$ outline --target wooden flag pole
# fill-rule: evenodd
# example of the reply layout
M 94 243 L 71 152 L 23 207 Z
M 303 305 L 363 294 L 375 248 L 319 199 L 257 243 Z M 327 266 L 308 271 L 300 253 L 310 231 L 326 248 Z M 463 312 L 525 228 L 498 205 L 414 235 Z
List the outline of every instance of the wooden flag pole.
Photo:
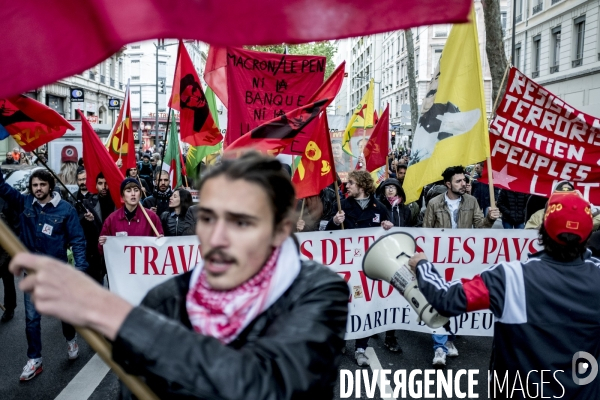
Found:
M 494 193 L 493 178 L 493 174 L 491 158 L 489 155 L 486 160 L 487 164 L 486 164 L 488 175 L 488 182 L 490 197 L 490 204 L 491 208 L 495 208 L 496 206 L 495 198 Z M 490 118 L 490 123 L 494 118 L 500 95 L 502 91 L 506 77 L 511 65 L 511 58 L 509 61 L 505 69 L 502 80 L 500 85 L 500 89 L 497 94 L 494 102 L 492 118 Z
M 338 180 L 334 178 L 334 185 L 336 197 L 338 208 L 338 212 L 342 211 L 341 204 L 341 202 L 339 194 L 339 187 L 337 181 Z M 341 224 L 341 228 L 342 230 L 346 229 L 344 227 L 343 221 Z
M 90 329 L 81 327 L 75 327 L 77 332 L 115 373 L 120 380 L 140 399 L 159 400 L 159 399 L 146 384 L 138 377 L 127 374 L 112 358 L 112 349 L 110 344 L 100 335 L 96 332 Z M 13 257 L 19 253 L 28 253 L 27 249 L 0 218 L 0 245 Z M 31 274 L 31 270 L 26 273 Z
M 6 309 L 0 302 L 0 308 L 2 311 L 6 311 Z
M 161 163 L 159 171 L 162 171 L 167 144 L 167 141 L 170 123 L 171 113 L 171 108 L 169 108 L 169 109 L 165 131 L 164 139 L 163 139 L 165 144 L 164 144 L 161 157 Z M 161 173 L 159 172 L 156 179 L 156 185 L 158 188 L 158 184 L 160 179 Z M 158 143 L 155 145 L 158 146 Z
M 303 198 L 302 201 L 301 209 L 299 219 L 300 220 L 302 219 L 305 205 L 305 198 Z
M 141 204 L 138 204 L 139 207 L 141 207 L 141 209 L 144 215 L 151 226 L 156 236 L 159 237 L 161 236 L 156 227 L 150 218 L 145 209 Z

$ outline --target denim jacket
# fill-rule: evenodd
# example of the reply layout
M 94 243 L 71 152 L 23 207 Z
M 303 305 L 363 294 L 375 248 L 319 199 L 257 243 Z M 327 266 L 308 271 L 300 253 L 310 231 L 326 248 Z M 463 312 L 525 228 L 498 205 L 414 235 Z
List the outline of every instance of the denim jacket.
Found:
M 75 261 L 75 265 L 78 270 L 84 271 L 89 267 L 86 258 L 86 241 L 76 210 L 67 202 L 61 199 L 59 193 L 53 193 L 54 198 L 43 207 L 38 202 L 34 202 L 35 197 L 31 194 L 24 195 L 6 183 L 0 173 L 0 196 L 12 210 L 19 214 L 20 226 L 20 238 L 23 243 L 31 252 L 46 255 L 67 262 L 67 247 L 71 245 Z

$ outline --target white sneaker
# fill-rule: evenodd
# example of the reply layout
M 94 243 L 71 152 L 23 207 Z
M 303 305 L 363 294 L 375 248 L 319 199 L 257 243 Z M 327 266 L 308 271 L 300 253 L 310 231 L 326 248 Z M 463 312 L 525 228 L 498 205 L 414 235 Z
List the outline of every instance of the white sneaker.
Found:
M 36 359 L 29 359 L 23 370 L 22 374 L 20 376 L 20 381 L 27 381 L 32 379 L 43 371 L 42 359 L 41 357 Z
M 445 366 L 446 364 L 446 354 L 442 348 L 437 348 L 434 353 L 433 366 Z
M 72 340 L 67 342 L 68 346 L 68 356 L 69 360 L 73 360 L 77 358 L 78 358 L 79 346 L 78 348 L 77 339 L 76 337 Z
M 448 351 L 447 356 L 452 357 L 457 357 L 459 354 L 457 349 L 452 341 L 447 341 L 446 346 L 446 347 Z
M 359 367 L 365 366 L 369 366 L 370 363 L 368 358 L 365 353 L 364 349 L 358 349 L 355 353 L 355 358 L 357 363 Z

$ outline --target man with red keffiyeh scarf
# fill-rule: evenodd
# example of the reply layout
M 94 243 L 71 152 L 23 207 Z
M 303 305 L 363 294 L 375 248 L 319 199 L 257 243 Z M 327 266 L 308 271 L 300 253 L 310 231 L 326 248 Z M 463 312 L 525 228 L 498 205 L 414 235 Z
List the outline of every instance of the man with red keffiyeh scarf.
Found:
M 227 160 L 204 176 L 199 189 L 200 202 L 196 232 L 200 240 L 203 259 L 195 268 L 152 289 L 138 307 L 103 289 L 89 278 L 60 262 L 31 254 L 16 255 L 10 269 L 15 273 L 26 267 L 37 272 L 35 279 L 25 278 L 20 285 L 22 290 L 35 293 L 36 307 L 42 312 L 78 326 L 89 327 L 113 341 L 113 359 L 129 373 L 141 376 L 160 398 L 178 399 L 201 398 L 251 399 L 332 398 L 341 356 L 347 319 L 349 290 L 347 285 L 336 273 L 313 261 L 300 261 L 297 242 L 292 237 L 294 189 L 278 160 L 255 153 L 249 153 L 236 160 Z M 124 387 L 122 398 L 134 397 Z

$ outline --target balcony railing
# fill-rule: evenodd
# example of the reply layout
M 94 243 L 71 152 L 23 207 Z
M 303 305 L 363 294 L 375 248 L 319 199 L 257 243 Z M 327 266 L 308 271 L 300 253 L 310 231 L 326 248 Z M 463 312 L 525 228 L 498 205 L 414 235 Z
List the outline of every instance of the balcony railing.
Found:
M 535 14 L 543 10 L 543 3 L 539 3 L 533 7 L 533 11 L 532 14 Z
M 582 58 L 578 58 L 580 59 L 573 60 L 572 63 L 572 67 L 578 67 L 582 65 Z
M 100 83 L 105 84 L 105 77 L 104 75 L 100 75 Z
M 559 72 L 559 65 L 555 65 L 555 66 L 550 67 L 550 71 L 551 75 L 553 73 Z
M 532 74 L 532 78 L 536 78 L 539 77 L 539 71 L 533 71 Z
M 552 0 L 551 3 L 551 5 L 553 5 L 563 0 Z
M 522 14 L 521 14 L 517 16 L 516 15 L 515 22 L 518 23 L 522 21 Z

